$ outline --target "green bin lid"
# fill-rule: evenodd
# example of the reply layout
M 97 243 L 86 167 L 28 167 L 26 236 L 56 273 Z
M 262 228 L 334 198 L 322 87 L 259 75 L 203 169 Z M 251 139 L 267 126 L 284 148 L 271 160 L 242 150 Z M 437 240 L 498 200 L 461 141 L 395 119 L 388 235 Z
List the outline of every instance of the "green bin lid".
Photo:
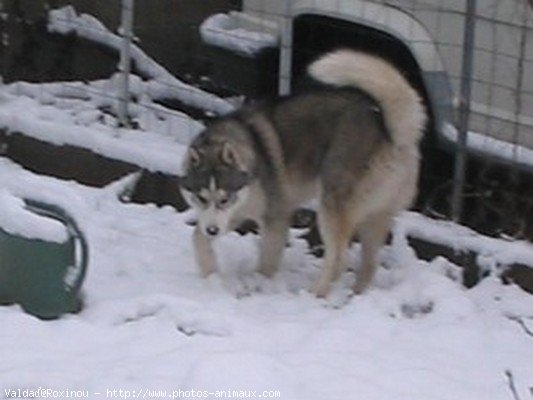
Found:
M 44 319 L 55 318 L 65 313 L 76 312 L 82 308 L 79 294 L 86 272 L 88 260 L 88 247 L 84 236 L 74 219 L 64 210 L 57 206 L 32 200 L 24 199 L 22 203 L 25 212 L 32 215 L 26 215 L 34 230 L 42 232 L 33 232 L 19 223 L 18 227 L 6 218 L 0 218 L 0 304 L 18 303 L 27 312 Z M 64 228 L 64 235 L 60 234 Z

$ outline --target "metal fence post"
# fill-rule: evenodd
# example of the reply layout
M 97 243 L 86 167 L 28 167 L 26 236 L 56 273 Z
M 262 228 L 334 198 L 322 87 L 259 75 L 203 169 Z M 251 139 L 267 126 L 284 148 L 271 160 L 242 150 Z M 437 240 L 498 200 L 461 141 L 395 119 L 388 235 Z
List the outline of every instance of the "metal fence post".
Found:
M 129 77 L 131 70 L 131 43 L 133 36 L 133 20 L 134 0 L 122 0 L 121 21 L 120 33 L 122 37 L 122 44 L 120 54 L 120 60 L 118 68 L 119 72 L 119 93 L 118 116 L 120 125 L 124 127 L 129 127 L 128 109 L 129 97 Z
M 470 110 L 471 88 L 474 51 L 476 12 L 476 0 L 467 0 L 464 29 L 463 54 L 462 63 L 460 96 L 458 130 L 457 147 L 455 161 L 454 175 L 452 199 L 452 219 L 456 222 L 460 221 L 463 210 L 463 195 L 465 179 L 466 165 L 466 148 L 467 144 Z
M 291 3 L 288 0 L 285 5 L 285 14 L 283 17 L 281 27 L 281 35 L 279 67 L 279 71 L 278 94 L 283 95 L 288 95 L 291 90 L 292 55 L 293 38 L 292 25 Z
M 4 0 L 0 0 L 0 57 L 1 61 L 0 70 L 0 86 L 2 86 L 4 82 L 7 71 L 7 53 L 8 41 L 7 22 L 8 16 L 6 8 L 4 4 Z

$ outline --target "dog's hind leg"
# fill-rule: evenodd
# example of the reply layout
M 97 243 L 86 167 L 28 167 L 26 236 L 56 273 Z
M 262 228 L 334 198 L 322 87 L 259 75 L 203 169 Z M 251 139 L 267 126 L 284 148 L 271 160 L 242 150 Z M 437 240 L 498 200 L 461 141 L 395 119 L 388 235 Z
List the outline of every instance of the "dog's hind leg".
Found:
M 327 297 L 333 280 L 340 276 L 345 258 L 345 254 L 353 232 L 353 225 L 349 217 L 348 213 L 342 211 L 345 207 L 339 206 L 332 209 L 323 204 L 318 213 L 319 230 L 324 243 L 325 251 L 324 259 L 322 269 L 318 280 L 312 292 L 318 297 Z
M 193 243 L 197 262 L 199 266 L 201 275 L 203 277 L 207 277 L 213 273 L 217 271 L 217 264 L 215 254 L 212 245 L 212 240 L 204 235 L 201 231 L 200 227 L 197 225 L 194 231 L 193 238 Z
M 275 275 L 279 267 L 285 245 L 287 241 L 287 235 L 289 224 L 289 218 L 283 215 L 272 218 L 268 218 L 265 220 L 260 228 L 259 263 L 258 268 L 258 272 L 269 278 Z
M 392 215 L 388 212 L 382 212 L 371 215 L 360 225 L 359 230 L 359 237 L 361 242 L 362 254 L 362 263 L 357 274 L 357 280 L 353 288 L 354 294 L 361 294 L 368 286 L 372 280 L 377 267 L 377 256 L 380 249 L 384 244 L 390 229 L 392 221 Z

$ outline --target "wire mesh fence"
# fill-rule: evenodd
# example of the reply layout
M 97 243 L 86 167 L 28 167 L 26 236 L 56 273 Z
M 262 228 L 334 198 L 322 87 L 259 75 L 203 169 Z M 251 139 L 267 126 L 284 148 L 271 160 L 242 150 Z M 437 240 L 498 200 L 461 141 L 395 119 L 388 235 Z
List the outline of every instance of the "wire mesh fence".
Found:
M 189 140 L 200 129 L 197 122 L 231 110 L 233 96 L 243 95 L 250 99 L 297 90 L 307 64 L 322 53 L 337 47 L 350 47 L 382 56 L 395 65 L 422 94 L 430 115 L 423 151 L 424 156 L 418 208 L 434 216 L 447 218 L 451 216 L 455 158 L 462 131 L 467 133 L 465 143 L 467 158 L 459 199 L 463 203 L 462 221 L 487 233 L 532 238 L 533 233 L 533 8 L 529 0 L 448 1 L 444 0 L 245 0 L 241 1 L 221 0 L 135 0 L 132 33 L 120 28 L 124 2 L 76 0 L 36 1 L 4 0 L 0 2 L 1 68 L 3 79 L 13 92 L 32 94 L 45 103 L 52 92 L 61 93 L 65 107 L 72 107 L 78 118 L 83 119 L 82 99 L 89 98 L 98 104 L 101 115 L 92 115 L 118 127 L 127 120 L 119 117 L 120 99 L 127 100 L 128 120 L 135 127 Z M 119 54 L 126 51 L 124 35 L 133 37 L 129 47 L 132 69 L 128 87 L 116 85 L 120 81 Z M 472 45 L 465 48 L 465 29 L 472 28 Z M 459 123 L 460 107 L 467 116 L 462 130 Z M 465 103 L 465 81 L 469 86 L 470 100 Z M 34 81 L 37 85 L 13 84 L 20 81 Z M 465 56 L 471 58 L 471 67 L 464 67 Z

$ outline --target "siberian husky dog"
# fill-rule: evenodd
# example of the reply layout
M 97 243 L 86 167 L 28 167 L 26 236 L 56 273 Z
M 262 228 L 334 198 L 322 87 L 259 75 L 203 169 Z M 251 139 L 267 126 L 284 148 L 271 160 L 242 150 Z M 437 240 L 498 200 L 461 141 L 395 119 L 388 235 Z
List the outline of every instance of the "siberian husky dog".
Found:
M 195 251 L 201 274 L 207 276 L 217 271 L 217 262 L 212 246 L 212 240 L 239 226 L 245 219 L 258 222 L 260 235 L 258 272 L 269 278 L 276 273 L 286 241 L 291 215 L 298 207 L 314 198 L 318 201 L 317 219 L 325 250 L 322 269 L 313 291 L 319 297 L 327 296 L 333 281 L 343 273 L 345 267 L 345 253 L 354 235 L 358 234 L 362 248 L 362 262 L 357 271 L 354 293 L 362 293 L 372 280 L 375 271 L 378 251 L 384 243 L 395 215 L 410 206 L 416 193 L 419 165 L 419 143 L 426 119 L 426 114 L 420 97 L 398 70 L 381 58 L 350 50 L 337 50 L 323 56 L 309 65 L 307 74 L 321 85 L 306 92 L 247 107 L 213 121 L 191 144 L 184 162 L 181 188 L 184 198 L 197 211 L 198 221 L 193 237 Z

